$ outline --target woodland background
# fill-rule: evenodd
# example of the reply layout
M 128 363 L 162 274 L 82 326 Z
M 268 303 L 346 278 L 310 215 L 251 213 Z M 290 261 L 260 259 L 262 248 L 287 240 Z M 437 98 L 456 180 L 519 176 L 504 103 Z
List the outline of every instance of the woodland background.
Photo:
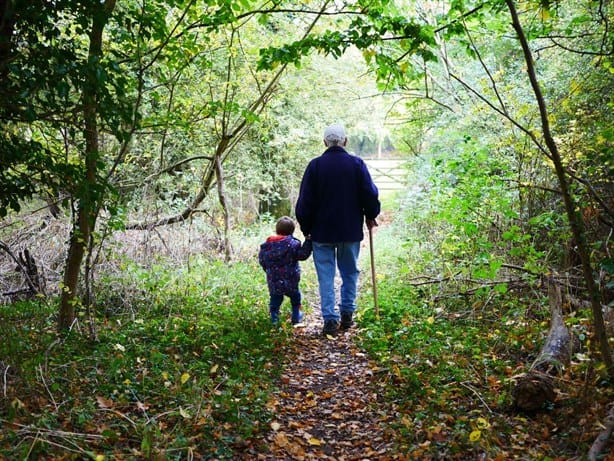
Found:
M 407 188 L 383 196 L 384 211 L 376 242 L 380 315 L 375 315 L 365 275 L 357 339 L 381 371 L 400 455 L 416 459 L 583 459 L 600 431 L 612 427 L 612 303 L 614 299 L 612 240 L 614 213 L 612 96 L 614 87 L 612 7 L 608 1 L 430 1 L 282 2 L 174 0 L 34 1 L 8 0 L 0 4 L 0 294 L 0 424 L 0 456 L 39 459 L 63 456 L 232 459 L 268 428 L 267 394 L 284 366 L 275 358 L 293 339 L 289 328 L 271 332 L 267 319 L 266 286 L 254 255 L 278 216 L 291 213 L 305 164 L 322 151 L 321 132 L 326 125 L 340 120 L 349 132 L 349 149 L 361 156 L 404 160 Z M 555 318 L 570 343 L 545 371 L 551 393 L 528 413 L 518 411 L 514 388 L 546 345 Z M 307 268 L 307 290 L 315 283 Z M 607 446 L 592 457 L 607 457 Z

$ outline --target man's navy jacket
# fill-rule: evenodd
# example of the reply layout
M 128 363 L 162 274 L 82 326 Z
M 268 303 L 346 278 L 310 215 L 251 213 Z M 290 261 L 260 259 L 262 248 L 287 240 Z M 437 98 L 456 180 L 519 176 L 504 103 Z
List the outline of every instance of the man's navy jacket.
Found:
M 361 241 L 364 237 L 363 232 L 364 218 L 375 219 L 380 211 L 380 205 L 377 188 L 373 182 L 365 163 L 361 158 L 350 154 L 341 146 L 331 146 L 322 155 L 311 160 L 304 173 L 295 209 L 296 217 L 302 232 L 306 236 L 310 235 L 313 241 L 322 243 L 349 242 Z

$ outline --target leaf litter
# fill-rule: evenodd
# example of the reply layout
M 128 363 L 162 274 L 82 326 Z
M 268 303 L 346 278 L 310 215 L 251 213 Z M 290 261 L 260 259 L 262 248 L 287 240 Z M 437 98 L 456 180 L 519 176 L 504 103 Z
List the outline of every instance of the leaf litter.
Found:
M 386 427 L 392 418 L 383 408 L 382 396 L 376 391 L 377 367 L 353 342 L 354 330 L 340 333 L 334 337 L 321 335 L 321 322 L 317 313 L 308 313 L 303 324 L 294 328 L 293 345 L 286 358 L 286 367 L 280 379 L 279 388 L 271 397 L 267 406 L 274 416 L 264 440 L 258 447 L 258 454 L 249 449 L 240 459 L 277 460 L 334 460 L 341 461 L 364 460 L 396 460 L 405 458 L 394 450 L 392 433 Z

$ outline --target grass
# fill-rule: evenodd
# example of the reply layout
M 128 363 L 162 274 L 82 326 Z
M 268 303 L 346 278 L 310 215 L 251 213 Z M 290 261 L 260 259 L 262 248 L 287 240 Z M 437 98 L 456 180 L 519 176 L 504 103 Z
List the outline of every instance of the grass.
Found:
M 35 303 L 1 307 L 0 334 L 7 339 L 0 346 L 7 383 L 0 413 L 4 428 L 0 440 L 0 456 L 9 459 L 50 459 L 70 453 L 79 458 L 108 459 L 121 458 L 184 459 L 194 452 L 221 459 L 231 459 L 233 450 L 269 421 L 267 402 L 272 384 L 280 372 L 281 361 L 279 355 L 287 339 L 287 329 L 274 329 L 270 326 L 261 284 L 254 283 L 253 274 L 257 268 L 247 263 L 228 265 L 202 260 L 188 273 L 145 271 L 137 276 L 143 287 L 156 287 L 155 278 L 163 289 L 143 290 L 148 296 L 140 295 L 140 308 L 108 314 L 103 298 L 99 298 L 99 313 L 106 313 L 97 326 L 98 336 L 96 341 L 76 331 L 61 339 L 55 332 L 54 309 Z

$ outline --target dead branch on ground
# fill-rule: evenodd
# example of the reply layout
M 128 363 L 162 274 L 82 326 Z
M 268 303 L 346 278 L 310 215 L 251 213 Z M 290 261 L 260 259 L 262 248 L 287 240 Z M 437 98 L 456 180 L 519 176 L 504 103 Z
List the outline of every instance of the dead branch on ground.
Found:
M 512 391 L 512 395 L 516 408 L 525 411 L 534 411 L 542 408 L 545 403 L 554 401 L 556 397 L 554 385 L 555 380 L 570 362 L 573 354 L 578 348 L 578 342 L 564 323 L 562 311 L 562 299 L 560 287 L 554 279 L 549 279 L 548 289 L 551 318 L 551 325 L 549 334 L 539 354 L 527 372 L 516 377 L 516 383 Z

